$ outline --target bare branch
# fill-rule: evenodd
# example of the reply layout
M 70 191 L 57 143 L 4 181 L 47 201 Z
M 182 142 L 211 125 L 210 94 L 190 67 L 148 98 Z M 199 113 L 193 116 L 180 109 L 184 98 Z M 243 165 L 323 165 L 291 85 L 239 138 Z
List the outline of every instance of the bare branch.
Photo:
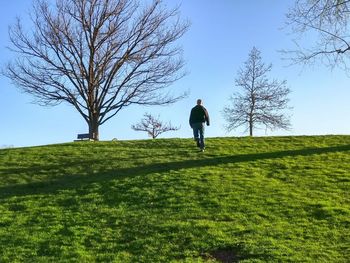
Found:
M 301 45 L 299 41 L 295 41 L 297 47 L 293 50 L 281 50 L 283 56 L 295 63 L 309 64 L 319 60 L 332 68 L 338 66 L 346 68 L 350 57 L 350 37 L 349 33 L 350 1 L 346 0 L 297 0 L 294 5 L 287 14 L 287 24 L 295 35 L 305 38 L 306 34 L 310 33 L 309 39 L 316 39 L 314 42 L 310 41 Z

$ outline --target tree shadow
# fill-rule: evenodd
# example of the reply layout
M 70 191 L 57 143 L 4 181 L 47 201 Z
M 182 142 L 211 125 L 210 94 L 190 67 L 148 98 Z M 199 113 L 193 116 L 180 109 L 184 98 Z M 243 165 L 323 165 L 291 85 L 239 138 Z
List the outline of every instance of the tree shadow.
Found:
M 306 156 L 336 152 L 350 151 L 350 145 L 293 150 L 248 154 L 221 156 L 222 157 L 206 157 L 205 155 L 200 159 L 183 160 L 179 161 L 154 163 L 125 168 L 114 168 L 110 169 L 107 164 L 115 160 L 94 160 L 86 161 L 75 159 L 61 164 L 53 165 L 39 165 L 23 168 L 5 168 L 0 171 L 3 174 L 10 174 L 19 173 L 31 175 L 37 175 L 44 171 L 57 171 L 53 178 L 42 182 L 33 182 L 25 184 L 17 184 L 0 187 L 0 198 L 2 199 L 14 196 L 30 195 L 37 194 L 48 194 L 53 193 L 59 190 L 75 189 L 87 184 L 106 181 L 122 179 L 128 177 L 146 175 L 154 173 L 162 173 L 170 171 L 177 171 L 183 169 L 196 168 L 226 164 L 250 162 L 261 160 L 300 156 Z M 78 167 L 78 172 L 74 174 L 69 174 L 61 175 L 60 168 Z M 105 167 L 95 172 L 90 171 L 92 163 L 101 167 Z

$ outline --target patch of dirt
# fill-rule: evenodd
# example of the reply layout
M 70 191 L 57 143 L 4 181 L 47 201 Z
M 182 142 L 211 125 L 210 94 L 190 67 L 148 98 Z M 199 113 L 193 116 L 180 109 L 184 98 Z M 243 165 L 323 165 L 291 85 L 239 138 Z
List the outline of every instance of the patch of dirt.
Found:
M 219 249 L 209 253 L 204 256 L 205 259 L 214 259 L 218 261 L 218 262 L 227 263 L 235 263 L 239 262 L 239 259 L 237 255 L 233 250 L 229 249 Z

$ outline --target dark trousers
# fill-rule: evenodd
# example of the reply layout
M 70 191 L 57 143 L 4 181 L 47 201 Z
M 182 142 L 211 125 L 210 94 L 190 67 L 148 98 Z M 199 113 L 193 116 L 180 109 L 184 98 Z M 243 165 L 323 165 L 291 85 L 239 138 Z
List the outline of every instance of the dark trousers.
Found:
M 204 123 L 193 123 L 192 126 L 194 138 L 196 141 L 197 142 L 197 146 L 203 149 L 205 148 L 204 135 L 205 127 Z

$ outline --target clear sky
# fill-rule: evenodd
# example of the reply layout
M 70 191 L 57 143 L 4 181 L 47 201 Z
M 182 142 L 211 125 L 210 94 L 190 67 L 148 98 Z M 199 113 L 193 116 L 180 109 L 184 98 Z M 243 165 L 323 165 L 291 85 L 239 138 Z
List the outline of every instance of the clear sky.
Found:
M 186 77 L 172 85 L 171 90 L 177 92 L 189 91 L 189 96 L 176 104 L 166 107 L 149 107 L 131 106 L 126 108 L 113 118 L 100 127 L 100 140 L 109 140 L 116 138 L 120 140 L 149 138 L 146 133 L 133 131 L 131 125 L 137 123 L 146 111 L 152 114 L 181 127 L 179 131 L 163 133 L 160 138 L 177 137 L 188 138 L 193 135 L 188 123 L 189 113 L 197 98 L 201 98 L 210 115 L 212 125 L 206 128 L 206 137 L 229 136 L 246 136 L 241 129 L 226 134 L 224 127 L 225 122 L 222 116 L 223 107 L 229 103 L 229 97 L 234 91 L 234 80 L 238 70 L 248 58 L 248 54 L 254 45 L 261 51 L 263 60 L 266 64 L 272 63 L 273 67 L 270 76 L 280 80 L 287 79 L 287 85 L 292 91 L 290 97 L 292 131 L 277 130 L 273 132 L 261 130 L 255 132 L 258 136 L 296 135 L 350 134 L 350 86 L 349 75 L 340 70 L 331 70 L 322 65 L 318 65 L 311 67 L 289 66 L 278 51 L 292 47 L 292 37 L 284 30 L 285 14 L 294 1 L 290 0 L 217 0 L 166 0 L 167 4 L 172 7 L 180 3 L 181 16 L 190 20 L 193 26 L 179 42 L 183 45 L 186 69 L 190 72 Z M 79 133 L 86 133 L 88 129 L 84 120 L 70 105 L 62 104 L 55 107 L 42 107 L 31 103 L 33 98 L 14 87 L 6 77 L 0 76 L 0 147 L 16 147 L 60 143 L 73 141 Z M 5 47 L 10 45 L 8 38 L 8 26 L 14 23 L 16 16 L 27 18 L 31 0 L 1 0 L 0 19 L 0 65 L 3 66 L 13 54 Z

